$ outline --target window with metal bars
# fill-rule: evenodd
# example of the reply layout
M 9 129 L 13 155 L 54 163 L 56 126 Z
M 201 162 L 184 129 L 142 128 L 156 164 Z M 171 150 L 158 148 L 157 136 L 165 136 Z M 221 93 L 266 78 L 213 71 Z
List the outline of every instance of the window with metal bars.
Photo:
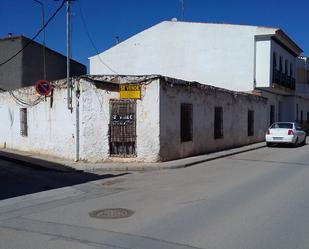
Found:
M 110 128 L 109 132 L 110 148 L 110 156 L 128 157 L 132 157 L 136 156 L 136 101 L 132 100 L 110 100 Z
M 28 136 L 28 131 L 27 114 L 27 108 L 20 108 L 20 132 L 21 136 Z
M 192 141 L 193 135 L 193 108 L 192 104 L 183 103 L 181 104 L 180 123 L 180 132 L 181 142 L 183 142 Z
M 214 120 L 214 138 L 217 139 L 223 138 L 223 108 L 221 107 L 215 107 Z
M 248 136 L 253 136 L 254 134 L 254 111 L 252 110 L 248 110 Z

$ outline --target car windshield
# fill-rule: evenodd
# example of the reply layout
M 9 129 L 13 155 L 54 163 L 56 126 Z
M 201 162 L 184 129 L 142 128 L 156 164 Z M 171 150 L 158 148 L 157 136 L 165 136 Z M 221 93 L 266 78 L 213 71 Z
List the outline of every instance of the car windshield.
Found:
M 269 128 L 282 128 L 291 129 L 293 128 L 293 124 L 291 123 L 275 123 Z

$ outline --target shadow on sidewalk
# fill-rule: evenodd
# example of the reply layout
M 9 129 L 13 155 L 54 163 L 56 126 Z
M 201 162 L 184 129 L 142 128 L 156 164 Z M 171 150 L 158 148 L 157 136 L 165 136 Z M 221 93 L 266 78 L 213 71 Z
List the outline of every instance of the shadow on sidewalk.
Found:
M 76 185 L 96 180 L 119 177 L 130 173 L 113 174 L 109 173 L 101 175 L 98 175 L 73 169 L 63 165 L 40 159 L 27 158 L 26 156 L 17 155 L 15 158 L 7 157 L 2 154 L 0 157 L 0 200 L 39 192 L 53 189 Z M 45 167 L 41 167 L 40 164 L 45 165 Z

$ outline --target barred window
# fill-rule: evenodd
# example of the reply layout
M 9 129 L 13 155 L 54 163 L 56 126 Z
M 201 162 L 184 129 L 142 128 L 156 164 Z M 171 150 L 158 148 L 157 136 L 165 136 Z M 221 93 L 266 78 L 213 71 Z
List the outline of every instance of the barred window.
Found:
M 252 110 L 248 110 L 248 136 L 253 136 L 254 134 L 254 111 Z
M 181 106 L 180 121 L 181 142 L 183 142 L 192 141 L 193 133 L 193 109 L 192 104 L 186 104 L 182 103 Z
M 28 132 L 27 115 L 27 108 L 20 108 L 20 134 L 23 136 L 28 136 Z
M 214 138 L 216 139 L 223 138 L 223 111 L 222 107 L 215 107 L 214 124 Z

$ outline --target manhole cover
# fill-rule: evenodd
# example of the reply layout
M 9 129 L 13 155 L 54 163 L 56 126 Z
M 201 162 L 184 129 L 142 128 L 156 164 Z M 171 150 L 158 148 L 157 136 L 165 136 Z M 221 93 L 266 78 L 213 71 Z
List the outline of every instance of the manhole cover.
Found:
M 90 217 L 94 218 L 103 219 L 115 219 L 126 218 L 132 216 L 134 213 L 134 211 L 128 209 L 118 208 L 114 208 L 110 209 L 106 209 L 96 210 L 89 213 Z

